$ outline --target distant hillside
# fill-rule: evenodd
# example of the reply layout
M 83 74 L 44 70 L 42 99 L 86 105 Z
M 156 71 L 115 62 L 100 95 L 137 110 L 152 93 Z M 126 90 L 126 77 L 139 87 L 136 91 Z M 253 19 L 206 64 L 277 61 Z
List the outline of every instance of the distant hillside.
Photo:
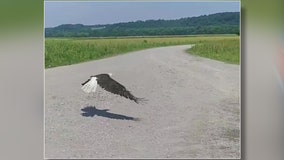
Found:
M 173 20 L 161 20 L 163 19 L 155 20 L 137 21 L 133 22 L 119 23 L 103 25 L 93 25 L 71 24 L 65 24 L 52 28 L 45 28 L 45 36 L 48 37 L 99 37 L 122 36 L 144 36 L 167 35 L 185 35 L 208 34 L 239 34 L 240 14 L 239 12 L 225 12 L 223 13 L 219 13 L 194 17 L 184 18 Z

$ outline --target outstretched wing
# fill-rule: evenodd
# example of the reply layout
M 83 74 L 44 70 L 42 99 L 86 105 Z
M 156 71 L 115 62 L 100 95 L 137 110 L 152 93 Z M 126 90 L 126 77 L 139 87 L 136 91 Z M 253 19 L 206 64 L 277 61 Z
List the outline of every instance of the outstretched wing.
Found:
M 133 95 L 121 84 L 113 79 L 108 75 L 99 75 L 101 76 L 96 76 L 98 77 L 97 81 L 100 86 L 107 91 L 112 93 L 115 94 L 119 95 L 134 101 L 137 103 L 138 103 L 142 100 L 143 100 L 142 98 L 138 98 Z
M 83 86 L 81 88 L 84 92 L 88 93 L 93 92 L 95 92 L 97 87 L 97 81 L 96 79 L 98 78 L 94 77 L 91 77 L 91 78 L 86 81 L 87 82 L 82 83 Z

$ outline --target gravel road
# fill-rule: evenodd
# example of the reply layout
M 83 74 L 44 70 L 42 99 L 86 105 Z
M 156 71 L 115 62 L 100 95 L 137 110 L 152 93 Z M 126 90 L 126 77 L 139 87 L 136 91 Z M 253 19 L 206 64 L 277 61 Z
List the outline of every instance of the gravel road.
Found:
M 192 45 L 183 45 L 142 50 L 109 58 L 74 65 L 45 69 L 45 157 L 50 159 L 57 158 L 240 158 L 240 66 L 194 56 L 184 52 Z M 112 73 L 112 78 L 121 83 L 137 97 L 142 97 L 148 100 L 146 104 L 138 104 L 129 100 L 105 91 L 99 87 L 95 93 L 86 94 L 81 89 L 81 83 L 87 80 L 89 76 L 101 73 Z

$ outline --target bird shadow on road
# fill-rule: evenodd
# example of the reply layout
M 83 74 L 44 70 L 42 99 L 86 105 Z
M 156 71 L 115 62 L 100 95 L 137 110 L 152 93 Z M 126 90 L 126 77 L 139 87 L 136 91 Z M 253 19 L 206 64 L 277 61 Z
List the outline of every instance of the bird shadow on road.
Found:
M 84 112 L 85 113 L 81 113 L 82 116 L 86 117 L 90 117 L 99 116 L 108 118 L 112 119 L 123 120 L 128 120 L 137 121 L 141 120 L 139 118 L 131 117 L 123 115 L 107 112 L 110 110 L 108 109 L 101 109 L 103 110 L 98 109 L 94 106 L 88 106 L 80 110 Z

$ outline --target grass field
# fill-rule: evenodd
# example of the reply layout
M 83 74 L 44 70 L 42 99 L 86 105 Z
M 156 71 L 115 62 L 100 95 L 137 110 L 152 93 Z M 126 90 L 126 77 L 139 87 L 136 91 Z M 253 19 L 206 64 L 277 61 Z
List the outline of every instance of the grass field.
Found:
M 156 47 L 176 45 L 195 44 L 195 46 L 188 51 L 189 53 L 222 61 L 235 64 L 239 64 L 239 36 L 200 36 L 198 37 L 182 37 L 160 38 L 134 38 L 112 39 L 85 39 L 81 38 L 77 39 L 65 39 L 47 38 L 45 41 L 45 68 L 50 68 L 59 66 L 68 65 L 84 62 L 92 60 L 104 58 L 133 51 Z
M 229 39 L 231 40 L 225 39 L 221 39 L 213 41 L 208 41 L 201 43 L 197 44 L 193 47 L 186 52 L 189 52 L 191 54 L 200 56 L 225 62 L 228 63 L 234 64 L 238 64 L 240 63 L 239 58 L 240 60 L 240 51 L 239 38 L 234 38 L 236 39 Z

